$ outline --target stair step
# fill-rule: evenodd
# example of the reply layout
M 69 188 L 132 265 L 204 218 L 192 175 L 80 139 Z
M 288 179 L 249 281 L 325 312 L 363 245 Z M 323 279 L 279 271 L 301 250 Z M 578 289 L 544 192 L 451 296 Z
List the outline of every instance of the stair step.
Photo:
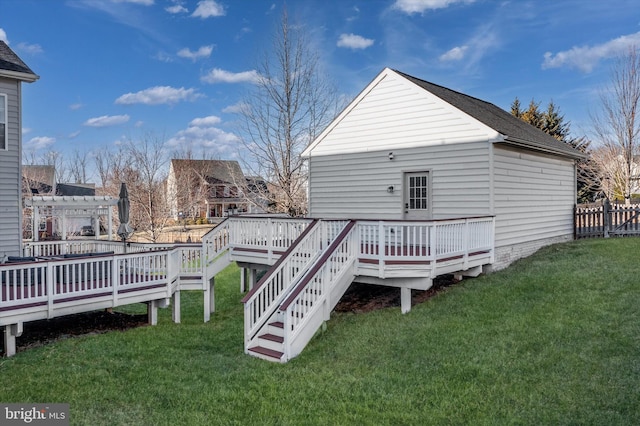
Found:
M 268 360 L 280 362 L 285 353 L 258 346 L 247 349 L 251 352 L 258 355 L 260 358 Z
M 267 333 L 259 336 L 259 338 L 282 344 L 284 341 L 284 337 L 275 335 L 273 334 Z
M 270 322 L 269 325 L 275 327 L 284 329 L 284 323 L 280 321 L 276 321 L 274 322 Z

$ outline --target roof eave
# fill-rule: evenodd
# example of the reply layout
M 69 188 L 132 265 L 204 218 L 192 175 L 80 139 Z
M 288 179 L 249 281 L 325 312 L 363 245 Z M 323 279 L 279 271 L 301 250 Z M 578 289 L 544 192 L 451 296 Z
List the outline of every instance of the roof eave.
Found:
M 16 79 L 21 81 L 30 82 L 28 83 L 34 82 L 40 78 L 37 74 L 21 72 L 6 70 L 0 70 L 0 77 Z
M 572 150 L 573 152 L 566 151 L 547 146 L 536 144 L 529 141 L 509 136 L 505 136 L 502 141 L 498 142 L 514 146 L 530 149 L 554 155 L 556 155 L 574 159 L 576 160 L 588 158 L 588 155 L 580 152 L 576 150 Z

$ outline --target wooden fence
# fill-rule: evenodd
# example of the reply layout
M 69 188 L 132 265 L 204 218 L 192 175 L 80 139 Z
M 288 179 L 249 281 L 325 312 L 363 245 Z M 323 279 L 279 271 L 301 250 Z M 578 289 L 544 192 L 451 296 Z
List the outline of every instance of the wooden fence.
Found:
M 584 238 L 640 235 L 640 205 L 636 204 L 629 205 L 619 204 L 612 204 L 607 201 L 597 205 L 578 205 L 575 207 L 574 232 L 575 239 Z

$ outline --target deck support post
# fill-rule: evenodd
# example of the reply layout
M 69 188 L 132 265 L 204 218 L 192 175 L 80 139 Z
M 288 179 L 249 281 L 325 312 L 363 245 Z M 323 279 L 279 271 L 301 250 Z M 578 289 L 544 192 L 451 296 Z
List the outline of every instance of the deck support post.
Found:
M 147 307 L 147 311 L 148 321 L 149 325 L 157 325 L 158 315 L 158 300 L 151 300 L 150 302 L 149 300 Z
M 246 291 L 246 274 L 247 268 L 241 267 L 240 270 L 240 292 L 243 293 Z
M 411 309 L 411 288 L 403 287 L 399 290 L 401 290 L 401 311 L 403 314 L 408 313 Z
M 176 290 L 172 296 L 172 319 L 174 323 L 180 323 L 181 321 L 181 317 L 180 294 L 180 290 Z
M 23 330 L 23 323 L 19 323 L 15 324 L 10 324 L 5 326 L 4 335 L 4 351 L 6 357 L 10 357 L 16 354 L 16 337 L 22 336 Z
M 252 290 L 256 283 L 256 279 L 257 275 L 256 273 L 256 269 L 252 268 L 249 268 L 248 272 L 249 272 L 248 276 L 249 284 L 249 290 Z
M 204 293 L 204 322 L 210 322 L 211 314 L 215 312 L 215 277 L 212 277 L 206 285 Z

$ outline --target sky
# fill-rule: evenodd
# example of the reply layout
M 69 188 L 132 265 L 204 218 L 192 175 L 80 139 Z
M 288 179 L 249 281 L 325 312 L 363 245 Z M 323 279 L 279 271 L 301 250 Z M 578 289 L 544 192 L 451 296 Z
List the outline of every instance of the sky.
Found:
M 0 36 L 40 78 L 35 83 L 23 84 L 23 151 L 32 158 L 54 150 L 69 160 L 75 152 L 88 154 L 148 135 L 164 139 L 169 150 L 190 147 L 195 153 L 205 149 L 213 158 L 238 159 L 244 155 L 238 133 L 238 107 L 259 77 L 257 63 L 271 49 L 273 36 L 285 5 L 291 22 L 302 27 L 319 57 L 325 77 L 336 85 L 341 96 L 351 101 L 385 66 L 493 103 L 507 111 L 517 96 L 525 107 L 533 98 L 544 108 L 552 100 L 570 123 L 573 137 L 590 133 L 590 114 L 598 110 L 599 95 L 610 82 L 615 58 L 640 42 L 640 8 L 636 0 L 286 0 L 0 0 Z

